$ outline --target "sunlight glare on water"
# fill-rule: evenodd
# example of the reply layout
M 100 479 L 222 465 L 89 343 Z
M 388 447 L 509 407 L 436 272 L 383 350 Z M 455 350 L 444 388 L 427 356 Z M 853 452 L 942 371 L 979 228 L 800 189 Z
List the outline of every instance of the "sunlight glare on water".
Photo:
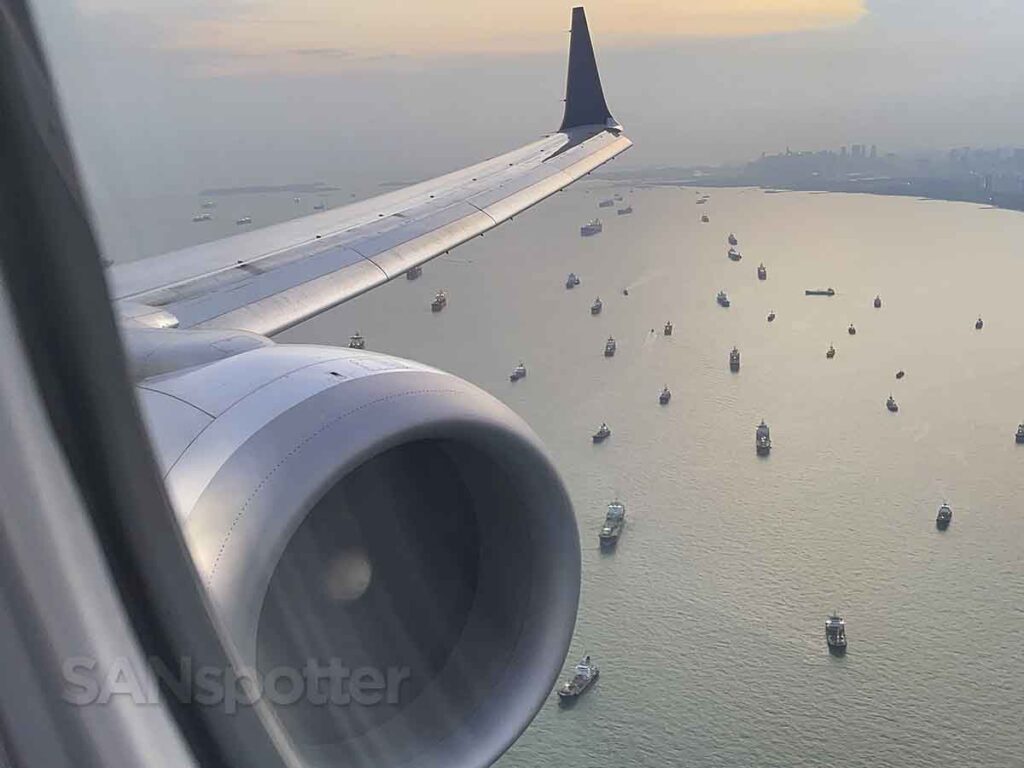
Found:
M 559 708 L 555 695 L 501 766 L 618 766 L 1021 765 L 1024 706 L 1024 564 L 1024 450 L 1012 437 L 1024 414 L 1024 214 L 963 204 L 857 195 L 711 190 L 708 205 L 697 207 L 693 189 L 608 187 L 595 182 L 577 187 L 425 267 L 419 281 L 400 280 L 302 325 L 279 339 L 342 345 L 357 327 L 367 337 L 367 348 L 417 359 L 465 377 L 498 396 L 527 419 L 553 452 L 575 502 L 583 549 L 583 595 L 568 667 L 588 652 L 602 668 L 601 680 L 571 708 Z M 616 552 L 602 556 L 596 539 L 606 505 L 617 494 L 627 505 L 629 521 Z M 822 627 L 832 608 L 846 616 L 850 646 L 844 659 L 828 656 Z M 754 453 L 754 428 L 763 417 L 771 427 L 774 449 L 766 460 Z M 618 190 L 636 210 L 630 217 L 596 206 Z M 955 510 L 949 531 L 937 532 L 934 513 L 944 500 Z M 602 235 L 581 239 L 577 228 L 597 214 L 605 221 Z M 439 287 L 448 290 L 448 309 L 432 315 L 429 302 Z M 738 236 L 742 262 L 726 259 L 728 233 Z M 730 373 L 727 354 L 735 344 L 743 355 L 741 372 Z M 603 420 L 614 432 L 601 446 L 589 439 Z M 511 384 L 507 376 L 522 359 L 529 377 Z M 832 287 L 834 298 L 804 297 L 804 289 Z M 609 334 L 619 342 L 614 359 L 601 354 Z M 656 401 L 665 383 L 674 394 L 668 407 Z M 563 285 L 570 270 L 583 282 L 570 292 Z M 728 291 L 731 309 L 715 305 L 718 290 Z M 884 408 L 890 392 L 901 406 L 897 415 Z M 588 312 L 596 295 L 605 303 L 599 317 Z M 755 268 L 763 260 L 769 279 L 758 282 Z M 676 326 L 670 339 L 660 333 L 667 319 Z

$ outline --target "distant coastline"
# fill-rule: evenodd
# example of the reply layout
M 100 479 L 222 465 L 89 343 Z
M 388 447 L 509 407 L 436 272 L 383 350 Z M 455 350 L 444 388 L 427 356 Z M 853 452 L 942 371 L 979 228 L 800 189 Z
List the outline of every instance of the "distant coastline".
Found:
M 199 196 L 225 196 L 245 194 L 288 193 L 313 194 L 324 194 L 339 191 L 339 188 L 320 182 L 313 183 L 299 183 L 280 185 L 259 185 L 203 189 L 199 192 Z
M 863 193 L 970 203 L 1024 212 L 1024 147 L 971 148 L 959 147 L 944 151 L 924 150 L 906 153 L 884 152 L 874 145 L 854 144 L 836 148 L 765 153 L 751 162 L 735 165 L 718 165 L 645 167 L 601 174 L 606 180 L 660 185 L 704 187 L 749 187 L 770 190 Z
M 993 192 L 989 193 L 972 193 L 955 184 L 933 179 L 880 179 L 849 181 L 820 181 L 814 184 L 781 183 L 775 184 L 758 183 L 741 177 L 729 178 L 703 177 L 677 180 L 647 179 L 640 175 L 631 177 L 630 181 L 651 186 L 681 186 L 699 188 L 750 187 L 770 191 L 792 191 L 858 193 L 910 197 L 953 202 L 963 202 L 1004 209 L 1024 212 L 1024 193 Z

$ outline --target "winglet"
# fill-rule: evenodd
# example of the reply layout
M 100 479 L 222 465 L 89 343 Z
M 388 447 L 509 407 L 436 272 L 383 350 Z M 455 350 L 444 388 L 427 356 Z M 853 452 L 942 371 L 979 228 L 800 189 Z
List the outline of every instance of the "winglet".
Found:
M 620 128 L 610 114 L 604 97 L 588 27 L 584 7 L 573 7 L 566 94 L 564 115 L 560 131 L 587 125 L 604 125 L 616 129 Z

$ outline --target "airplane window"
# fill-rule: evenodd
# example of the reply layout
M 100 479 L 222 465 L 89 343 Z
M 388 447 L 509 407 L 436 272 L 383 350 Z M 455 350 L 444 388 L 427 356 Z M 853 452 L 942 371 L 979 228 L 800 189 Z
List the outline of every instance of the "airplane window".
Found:
M 994 0 L 967 5 L 853 0 L 657 3 L 423 2 L 418 4 L 63 0 L 30 5 L 53 78 L 124 358 L 106 373 L 131 386 L 153 455 L 137 458 L 165 487 L 169 527 L 182 541 L 215 621 L 201 636 L 226 643 L 225 660 L 160 681 L 186 742 L 216 720 L 201 713 L 249 713 L 274 754 L 297 765 L 452 766 L 1014 765 L 1020 758 L 1024 676 L 1020 663 L 1024 465 L 1024 357 L 1020 354 L 1024 172 L 1016 78 L 1024 11 Z M 90 456 L 71 409 L 54 429 Z M 7 31 L 25 24 L 22 0 L 0 0 Z M 79 669 L 73 682 L 87 690 L 125 695 Z

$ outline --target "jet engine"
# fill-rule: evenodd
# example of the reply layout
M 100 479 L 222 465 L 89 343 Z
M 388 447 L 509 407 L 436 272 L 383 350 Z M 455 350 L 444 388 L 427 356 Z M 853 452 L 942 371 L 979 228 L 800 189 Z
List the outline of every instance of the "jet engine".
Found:
M 295 345 L 269 345 L 138 383 L 139 396 L 171 496 L 196 563 L 224 627 L 305 765 L 449 767 L 488 765 L 513 743 L 548 697 L 564 661 L 576 617 L 580 562 L 578 533 L 568 494 L 535 434 L 513 412 L 482 390 L 449 374 L 414 362 L 362 351 Z

